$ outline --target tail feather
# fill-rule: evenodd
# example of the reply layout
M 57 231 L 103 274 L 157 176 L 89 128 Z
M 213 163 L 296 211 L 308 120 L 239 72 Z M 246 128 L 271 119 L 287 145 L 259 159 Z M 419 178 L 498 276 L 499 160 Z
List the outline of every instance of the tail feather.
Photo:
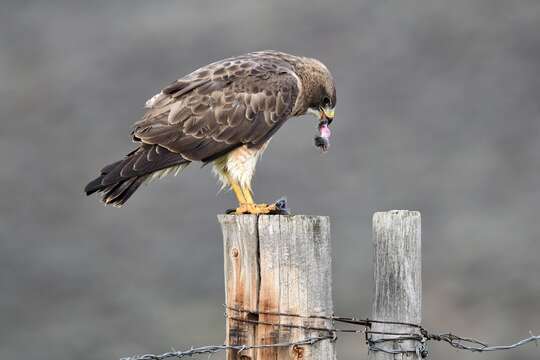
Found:
M 127 190 L 135 184 L 139 177 L 133 177 L 121 182 L 107 189 L 103 196 L 103 201 L 106 203 L 111 203 L 120 198 L 125 192 Z
M 185 168 L 190 162 L 181 156 L 180 154 L 174 153 L 158 145 L 152 145 L 144 144 L 128 154 L 123 160 L 117 161 L 104 167 L 101 171 L 100 176 L 88 183 L 85 188 L 86 195 L 90 195 L 97 192 L 103 192 L 102 201 L 107 204 L 111 204 L 117 206 L 122 206 L 142 184 L 151 179 L 156 175 L 170 172 L 169 170 Z
M 113 188 L 109 191 L 104 194 L 102 201 L 107 204 L 112 204 L 115 206 L 122 206 L 140 186 L 145 180 L 146 176 L 140 176 L 138 177 L 134 177 L 130 179 L 120 183 Z

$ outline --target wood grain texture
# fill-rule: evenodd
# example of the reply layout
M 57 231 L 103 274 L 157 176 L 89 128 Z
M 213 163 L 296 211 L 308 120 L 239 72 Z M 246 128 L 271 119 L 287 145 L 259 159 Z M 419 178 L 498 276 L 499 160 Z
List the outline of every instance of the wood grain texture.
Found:
M 421 324 L 421 293 L 422 289 L 421 278 L 421 218 L 419 212 L 403 210 L 391 210 L 393 211 L 375 213 L 373 217 L 374 267 L 375 294 L 372 310 L 372 319 L 381 320 Z M 388 332 L 415 333 L 417 329 L 402 325 L 374 324 L 371 330 Z M 372 351 L 369 355 L 369 360 L 406 359 L 418 359 L 416 354 L 403 354 L 395 355 Z M 416 343 L 409 341 L 381 343 L 385 349 L 409 349 L 414 348 Z M 377 335 L 372 335 L 374 339 L 381 338 Z
M 245 309 L 251 311 L 258 311 L 259 272 L 258 257 L 258 242 L 257 215 L 244 215 L 242 216 L 219 216 L 223 234 L 224 244 L 224 264 L 226 305 L 231 307 Z M 227 319 L 226 328 L 226 344 L 233 345 L 251 344 L 255 343 L 256 326 L 248 323 Z M 227 360 L 244 359 L 255 359 L 255 350 L 246 350 L 239 355 L 236 350 L 227 351 Z M 237 318 L 248 319 L 248 313 L 236 313 Z
M 256 309 L 263 312 L 275 312 L 305 315 L 332 315 L 333 309 L 331 286 L 331 256 L 329 219 L 325 217 L 296 215 L 297 216 L 240 216 L 220 216 L 225 242 L 225 263 L 227 302 L 228 306 L 235 306 L 249 298 L 249 306 L 256 300 Z M 244 326 L 239 330 L 237 325 L 229 321 L 227 343 L 241 340 L 245 343 L 270 344 L 280 342 L 291 342 L 322 334 L 317 332 L 266 325 Z M 329 341 L 323 341 L 311 346 L 259 349 L 250 353 L 242 352 L 243 358 L 231 353 L 229 359 L 261 360 L 274 359 L 305 359 L 330 360 L 335 359 L 334 344 Z M 332 326 L 328 321 L 313 319 L 306 319 L 284 316 L 259 314 L 258 321 L 324 327 Z M 258 249 L 252 259 L 243 261 L 230 259 L 234 248 L 252 250 L 240 251 L 239 257 L 245 256 L 249 253 L 253 254 L 252 249 Z M 238 279 L 254 279 L 249 283 L 251 288 L 235 285 L 239 283 Z M 231 333 L 246 333 L 243 337 L 230 337 Z M 247 285 L 246 280 L 241 280 L 242 284 Z M 249 217 L 247 227 L 245 217 Z M 235 295 L 239 290 L 242 295 Z

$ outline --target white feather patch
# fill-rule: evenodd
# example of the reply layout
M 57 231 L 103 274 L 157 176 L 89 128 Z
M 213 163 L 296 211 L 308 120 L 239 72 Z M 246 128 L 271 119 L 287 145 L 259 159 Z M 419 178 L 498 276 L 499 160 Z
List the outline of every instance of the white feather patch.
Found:
M 214 162 L 213 172 L 217 175 L 221 183 L 220 191 L 226 187 L 230 187 L 226 174 L 227 174 L 234 180 L 238 182 L 241 187 L 251 189 L 251 182 L 254 175 L 257 162 L 260 157 L 268 145 L 268 142 L 259 149 L 251 149 L 246 146 L 242 146 L 229 153 L 223 158 L 219 159 Z
M 161 92 L 157 94 L 153 96 L 153 97 L 146 101 L 145 106 L 147 108 L 151 108 L 159 101 L 164 97 L 164 94 Z

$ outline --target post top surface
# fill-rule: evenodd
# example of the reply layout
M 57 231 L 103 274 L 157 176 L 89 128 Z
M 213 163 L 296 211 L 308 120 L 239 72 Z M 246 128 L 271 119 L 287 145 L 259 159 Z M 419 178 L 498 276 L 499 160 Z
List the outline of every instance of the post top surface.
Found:
M 408 216 L 412 217 L 421 216 L 421 214 L 419 211 L 411 210 L 386 210 L 388 211 L 383 211 L 375 212 L 373 216 L 375 219 L 375 217 L 386 216 L 390 215 L 391 216 L 402 216 L 400 217 Z

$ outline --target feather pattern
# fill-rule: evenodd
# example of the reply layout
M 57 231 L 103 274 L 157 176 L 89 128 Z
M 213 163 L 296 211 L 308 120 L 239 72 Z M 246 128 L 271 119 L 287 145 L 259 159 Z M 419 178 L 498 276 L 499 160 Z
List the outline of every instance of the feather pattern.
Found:
M 151 106 L 141 120 L 135 124 L 132 134 L 135 140 L 148 144 L 158 144 L 192 161 L 210 162 L 227 152 L 243 145 L 255 148 L 261 147 L 292 113 L 301 85 L 292 65 L 278 53 L 270 52 L 266 54 L 253 53 L 212 63 L 172 83 L 146 103 Z
M 151 181 L 157 177 L 163 177 L 167 175 L 172 171 L 180 171 L 189 165 L 190 161 L 183 158 L 178 154 L 172 152 L 158 145 L 151 145 L 143 144 L 137 149 L 128 154 L 124 159 L 116 162 L 104 167 L 101 171 L 101 175 L 85 186 L 85 191 L 87 195 L 97 192 L 101 192 L 104 194 L 102 198 L 104 203 L 119 206 L 123 205 L 127 200 L 143 183 Z

